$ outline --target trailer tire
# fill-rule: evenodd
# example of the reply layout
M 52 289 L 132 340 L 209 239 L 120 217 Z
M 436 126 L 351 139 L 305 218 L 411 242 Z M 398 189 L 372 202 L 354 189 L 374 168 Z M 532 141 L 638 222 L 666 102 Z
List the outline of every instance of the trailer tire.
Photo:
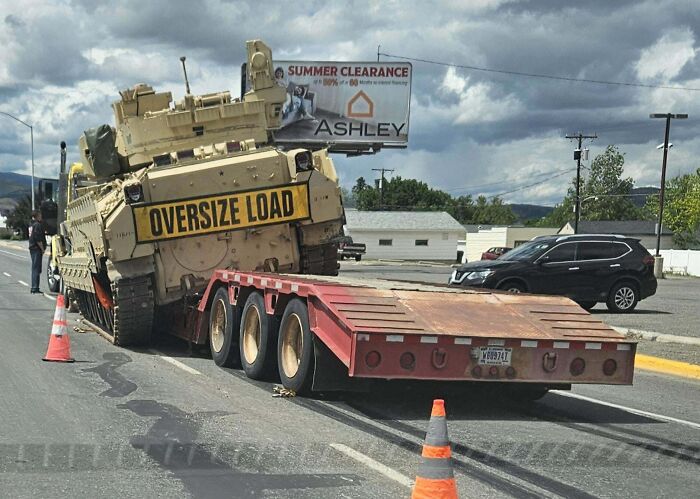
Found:
M 276 343 L 276 329 L 273 325 L 273 321 L 266 312 L 263 296 L 258 292 L 252 292 L 247 299 L 240 318 L 240 329 L 239 344 L 241 364 L 247 377 L 257 380 L 265 379 L 273 370 L 275 358 L 274 354 Z
M 212 357 L 217 366 L 222 367 L 240 367 L 240 358 L 238 348 L 238 333 L 239 309 L 231 304 L 228 295 L 228 289 L 225 287 L 220 287 L 216 292 L 213 299 L 210 311 L 209 320 L 209 344 Z
M 278 369 L 281 382 L 284 387 L 300 394 L 307 393 L 310 389 L 315 367 L 313 336 L 309 326 L 308 306 L 301 299 L 295 298 L 288 303 L 282 317 L 279 330 L 277 351 Z

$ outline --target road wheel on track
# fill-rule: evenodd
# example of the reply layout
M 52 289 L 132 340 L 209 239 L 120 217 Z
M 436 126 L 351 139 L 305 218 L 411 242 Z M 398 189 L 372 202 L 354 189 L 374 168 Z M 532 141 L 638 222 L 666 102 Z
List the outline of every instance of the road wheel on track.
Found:
M 598 303 L 594 301 L 580 301 L 582 302 L 577 302 L 579 306 L 588 311 L 589 311 Z
M 254 292 L 249 295 L 242 312 L 240 322 L 239 348 L 242 367 L 246 375 L 251 379 L 260 380 L 266 378 L 272 371 L 275 359 L 274 352 L 276 341 L 274 319 L 268 316 L 265 309 L 263 296 L 259 292 Z
M 216 364 L 221 367 L 240 367 L 240 358 L 238 346 L 239 316 L 239 310 L 230 303 L 228 293 L 227 287 L 220 287 L 214 295 L 210 312 L 209 329 L 209 341 L 212 358 Z
M 499 285 L 498 289 L 503 290 L 510 293 L 517 294 L 525 292 L 525 286 L 521 283 L 517 281 L 508 281 Z
M 606 303 L 609 310 L 618 313 L 628 313 L 634 310 L 639 300 L 639 293 L 636 286 L 632 283 L 628 281 L 624 281 L 615 284 L 611 289 Z
M 314 350 L 312 333 L 309 326 L 308 309 L 303 300 L 297 298 L 290 301 L 284 311 L 280 325 L 277 348 L 278 368 L 282 385 L 286 388 L 302 394 L 309 391 L 314 373 Z
M 65 303 L 68 312 L 75 313 L 79 311 L 79 309 L 74 292 L 71 288 L 66 287 L 65 282 L 62 278 L 60 280 L 59 293 L 64 295 Z

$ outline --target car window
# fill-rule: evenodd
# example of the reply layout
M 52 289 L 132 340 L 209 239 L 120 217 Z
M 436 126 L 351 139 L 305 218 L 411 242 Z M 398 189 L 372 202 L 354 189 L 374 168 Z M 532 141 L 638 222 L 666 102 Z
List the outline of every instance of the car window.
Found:
M 538 257 L 553 245 L 549 242 L 532 241 L 521 245 L 517 248 L 505 253 L 498 257 L 498 260 L 517 261 L 531 261 Z
M 629 250 L 625 245 L 612 242 L 608 242 L 600 241 L 594 242 L 583 242 L 579 243 L 578 254 L 578 260 L 589 260 L 608 259 L 617 258 Z
M 562 243 L 551 250 L 545 255 L 546 263 L 564 262 L 568 262 L 576 260 L 576 247 L 578 243 Z

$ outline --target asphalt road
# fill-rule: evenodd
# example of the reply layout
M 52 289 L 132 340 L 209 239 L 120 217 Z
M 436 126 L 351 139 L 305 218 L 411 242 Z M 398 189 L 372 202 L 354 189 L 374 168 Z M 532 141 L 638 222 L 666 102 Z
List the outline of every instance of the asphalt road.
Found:
M 659 281 L 656 294 L 640 302 L 632 314 L 610 314 L 604 304 L 598 304 L 591 312 L 605 322 L 614 326 L 685 336 L 700 337 L 700 312 L 697 307 L 700 302 L 700 278 L 671 276 Z M 432 266 L 409 264 L 380 264 L 369 262 L 343 262 L 341 266 L 342 272 L 348 275 L 365 275 L 378 278 L 420 281 L 439 283 L 446 283 L 453 270 L 449 265 Z
M 272 397 L 272 383 L 248 381 L 240 371 L 217 368 L 205 352 L 189 353 L 186 344 L 170 338 L 157 338 L 150 350 L 119 349 L 92 332 L 70 332 L 75 364 L 44 363 L 40 360 L 45 351 L 54 310 L 53 298 L 28 293 L 28 263 L 26 252 L 0 247 L 0 394 L 0 490 L 9 497 L 409 497 L 409 481 L 415 477 L 432 397 L 445 396 L 459 497 L 692 497 L 700 488 L 700 416 L 697 411 L 700 383 L 638 372 L 633 387 L 577 386 L 572 393 L 552 392 L 538 403 L 522 405 L 482 390 L 459 390 L 449 386 L 386 383 L 369 394 L 346 394 L 323 397 L 281 399 Z M 76 325 L 77 314 L 69 314 L 70 326 Z

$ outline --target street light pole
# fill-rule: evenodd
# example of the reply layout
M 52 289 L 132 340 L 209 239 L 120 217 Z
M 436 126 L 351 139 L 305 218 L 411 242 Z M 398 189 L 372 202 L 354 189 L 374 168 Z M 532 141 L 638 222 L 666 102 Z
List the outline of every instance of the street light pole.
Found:
M 655 260 L 655 273 L 656 277 L 663 277 L 663 259 L 661 258 L 660 251 L 662 227 L 664 206 L 665 188 L 665 181 L 668 151 L 669 147 L 669 139 L 671 119 L 688 119 L 688 114 L 657 113 L 650 114 L 650 118 L 664 118 L 666 121 L 662 167 L 660 191 L 659 196 L 659 210 L 657 226 Z
M 33 135 L 33 126 L 14 116 L 6 112 L 0 111 L 0 114 L 4 115 L 26 126 L 30 129 L 31 155 L 31 208 L 33 211 L 36 207 L 35 202 L 35 191 L 34 182 L 35 178 L 34 171 L 34 158 Z

